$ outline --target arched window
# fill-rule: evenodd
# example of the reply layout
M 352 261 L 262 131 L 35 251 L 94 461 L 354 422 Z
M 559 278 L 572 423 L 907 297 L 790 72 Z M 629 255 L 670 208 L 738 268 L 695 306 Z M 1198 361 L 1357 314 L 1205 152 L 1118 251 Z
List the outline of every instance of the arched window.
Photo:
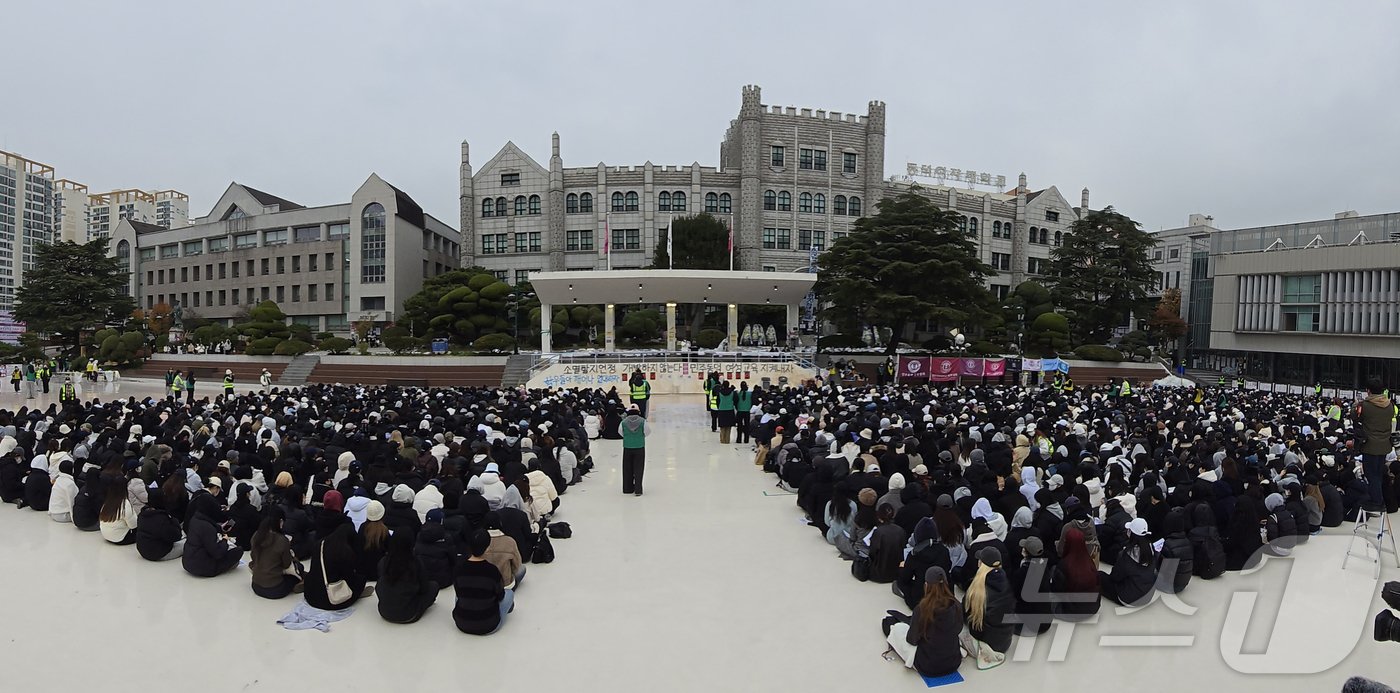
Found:
M 576 213 L 579 211 L 578 204 L 579 198 L 577 194 L 573 193 L 569 193 L 566 197 L 566 213 Z
M 1040 237 L 1039 242 L 1043 245 L 1049 245 L 1049 233 L 1047 228 L 1040 228 Z
M 978 235 L 978 219 L 974 217 L 969 218 L 968 225 L 968 234 L 972 236 Z
M 638 211 L 639 207 L 639 197 L 637 193 L 633 191 L 628 191 L 625 196 L 625 211 Z
M 1056 231 L 1054 235 L 1054 246 L 1059 247 L 1062 241 L 1062 231 Z
M 541 214 L 541 197 L 536 194 L 529 197 L 529 214 L 533 215 L 537 215 Z
M 687 210 L 687 195 L 682 191 L 676 191 L 672 197 L 672 210 L 675 211 L 683 212 Z
M 582 213 L 593 213 L 593 197 L 591 193 L 584 192 L 580 195 L 579 202 L 579 211 Z
M 362 212 L 361 245 L 361 283 L 383 283 L 385 279 L 386 218 L 384 207 L 375 201 L 366 206 Z
M 845 215 L 847 212 L 847 198 L 843 195 L 836 195 L 833 199 L 833 215 Z
M 763 210 L 771 211 L 776 210 L 776 202 L 777 198 L 776 193 L 772 190 L 767 190 L 764 194 Z
M 1037 242 L 1039 236 L 1037 227 L 1029 227 L 1029 242 L 1033 244 Z
M 527 206 L 527 199 L 524 195 L 515 196 L 514 203 L 514 213 L 516 216 L 525 215 Z
M 791 211 L 791 194 L 785 190 L 778 193 L 778 211 Z
M 130 243 L 126 240 L 121 240 L 117 245 L 116 256 L 123 271 L 130 271 Z
M 614 192 L 611 197 L 611 211 L 616 212 L 624 211 L 624 195 L 620 192 Z
M 814 195 L 813 207 L 813 211 L 818 214 L 826 214 L 826 198 L 824 194 L 819 193 Z
M 481 208 L 481 216 L 484 218 L 488 218 L 494 216 L 494 210 L 495 208 L 494 199 L 490 198 L 482 199 Z
M 658 211 L 670 211 L 671 207 L 671 193 L 664 191 L 658 194 Z
M 504 196 L 496 198 L 496 216 L 501 217 L 507 216 L 508 209 L 507 200 Z
M 812 194 L 804 192 L 799 194 L 799 212 L 810 213 L 812 212 Z
M 721 193 L 719 203 L 719 212 L 726 214 L 731 213 L 732 211 L 731 195 L 728 193 Z
M 958 220 L 958 230 L 965 235 L 968 231 L 968 217 L 959 215 Z
M 705 195 L 704 211 L 711 213 L 718 212 L 718 194 L 711 192 Z
M 861 199 L 857 196 L 850 196 L 849 201 L 848 212 L 850 216 L 861 216 L 862 213 L 861 208 Z
M 1002 225 L 1000 221 L 994 221 L 993 228 L 993 238 L 1001 238 Z

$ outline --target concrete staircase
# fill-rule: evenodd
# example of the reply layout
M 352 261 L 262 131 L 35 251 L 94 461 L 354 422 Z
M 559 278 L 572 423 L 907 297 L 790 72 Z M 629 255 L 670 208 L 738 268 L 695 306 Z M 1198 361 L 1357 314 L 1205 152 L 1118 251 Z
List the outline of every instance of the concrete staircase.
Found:
M 517 354 L 509 357 L 502 378 L 502 387 L 515 387 L 526 384 L 529 374 L 529 370 L 539 361 L 539 356 L 535 354 Z
M 286 367 L 277 381 L 278 386 L 292 387 L 305 385 L 309 376 L 320 362 L 320 357 L 308 354 L 294 357 Z

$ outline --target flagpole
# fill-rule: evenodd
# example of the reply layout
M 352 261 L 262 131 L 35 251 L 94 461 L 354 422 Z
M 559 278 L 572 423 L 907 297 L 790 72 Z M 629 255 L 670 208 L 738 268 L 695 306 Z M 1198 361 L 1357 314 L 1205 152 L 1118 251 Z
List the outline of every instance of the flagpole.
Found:
M 733 272 L 734 266 L 734 240 L 733 217 L 732 211 L 729 215 L 728 224 L 728 233 L 729 267 L 729 271 Z
M 668 269 L 674 269 L 673 248 L 673 228 L 674 214 L 668 215 L 667 239 Z
M 604 244 L 604 248 L 606 259 L 606 264 L 607 270 L 611 271 L 611 254 L 610 239 L 611 235 L 610 224 L 610 212 L 605 215 Z

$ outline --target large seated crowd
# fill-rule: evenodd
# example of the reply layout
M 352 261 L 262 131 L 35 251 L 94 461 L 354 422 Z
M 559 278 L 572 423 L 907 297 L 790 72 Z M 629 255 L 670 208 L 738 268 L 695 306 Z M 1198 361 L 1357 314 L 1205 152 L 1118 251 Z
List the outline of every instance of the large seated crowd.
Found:
M 555 522 L 563 495 L 591 469 L 589 429 L 597 436 L 604 423 L 596 413 L 616 417 L 622 406 L 615 392 L 528 393 L 506 389 L 368 387 L 313 385 L 291 390 L 270 389 L 185 402 L 176 397 L 79 402 L 0 412 L 0 498 L 134 551 L 149 561 L 177 560 L 191 577 L 212 578 L 248 564 L 252 593 L 271 600 L 302 592 L 307 606 L 340 613 L 372 594 L 383 619 L 403 623 L 418 621 L 447 586 L 455 589 L 452 617 L 462 632 L 485 635 L 502 627 L 528 563 L 553 560 L 549 535 L 566 536 L 567 524 Z
M 1000 665 L 1017 634 L 1044 633 L 1055 621 L 1092 619 L 1105 599 L 1124 606 L 1144 605 L 1158 592 L 1181 593 L 1193 582 L 1255 567 L 1264 556 L 1303 552 L 1310 536 L 1357 519 L 1362 509 L 1396 512 L 1400 469 L 1390 442 L 1396 408 L 1377 382 L 1357 410 L 1320 397 L 1214 388 L 1043 387 L 841 387 L 830 382 L 755 394 L 750 420 L 759 463 L 795 495 L 798 507 L 860 580 L 889 584 L 911 612 L 891 611 L 882 624 L 892 654 L 927 676 L 950 675 L 970 656 L 984 669 Z M 1377 640 L 1397 624 L 1395 616 L 1383 611 L 1377 620 Z M 1400 584 L 1392 583 L 1384 594 L 1400 609 Z M 1358 435 L 1363 417 L 1385 434 Z

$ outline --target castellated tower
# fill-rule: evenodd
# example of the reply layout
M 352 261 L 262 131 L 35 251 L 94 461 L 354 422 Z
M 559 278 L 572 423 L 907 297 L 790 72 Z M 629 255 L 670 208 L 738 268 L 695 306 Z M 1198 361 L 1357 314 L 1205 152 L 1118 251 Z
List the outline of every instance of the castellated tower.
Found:
M 564 217 L 565 201 L 563 165 L 560 153 L 560 136 L 555 131 L 552 135 L 552 151 L 549 170 L 549 184 L 547 196 L 548 230 L 549 271 L 563 271 L 565 267 L 565 221 Z
M 460 230 L 461 234 L 460 261 L 462 267 L 469 267 L 475 264 L 475 208 L 473 171 L 470 163 L 469 144 L 464 139 L 460 147 L 459 198 Z
M 743 86 L 739 120 L 740 136 L 740 202 L 735 231 L 736 236 L 735 269 L 753 271 L 759 268 L 759 251 L 762 223 L 760 208 L 761 196 L 760 163 L 762 134 L 761 117 L 763 109 L 761 102 L 761 88 L 756 85 Z

